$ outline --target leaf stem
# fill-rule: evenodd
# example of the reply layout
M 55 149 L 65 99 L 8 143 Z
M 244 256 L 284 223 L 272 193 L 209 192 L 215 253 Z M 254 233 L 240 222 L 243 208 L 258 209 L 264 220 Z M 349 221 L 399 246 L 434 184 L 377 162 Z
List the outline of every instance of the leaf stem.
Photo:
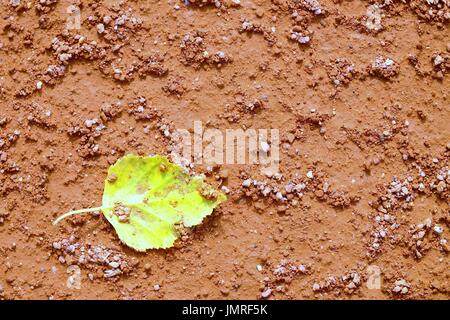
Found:
M 57 218 L 53 223 L 53 225 L 57 225 L 59 222 L 68 217 L 74 215 L 76 215 L 84 213 L 89 213 L 104 210 L 104 209 L 108 209 L 110 208 L 102 207 L 98 207 L 96 208 L 92 208 L 77 210 L 66 213 Z
M 114 206 L 107 207 L 103 206 L 102 207 L 90 208 L 77 210 L 66 213 L 57 218 L 57 219 L 51 224 L 56 225 L 60 222 L 66 218 L 70 216 L 75 215 L 86 213 L 89 213 L 98 211 L 114 209 Z M 153 203 L 157 203 L 162 200 L 160 199 L 155 199 L 151 200 L 146 200 L 145 204 Z M 140 204 L 140 202 L 136 202 L 136 203 L 123 204 L 124 206 L 131 207 Z

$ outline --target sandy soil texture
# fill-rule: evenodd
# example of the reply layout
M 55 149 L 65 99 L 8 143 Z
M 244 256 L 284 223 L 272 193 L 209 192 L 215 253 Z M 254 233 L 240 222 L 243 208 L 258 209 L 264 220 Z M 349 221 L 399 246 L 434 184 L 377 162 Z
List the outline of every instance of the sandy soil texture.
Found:
M 450 294 L 450 209 L 450 96 L 450 10 L 448 0 L 210 0 L 162 1 L 0 0 L 0 299 L 448 299 Z M 208 165 L 192 163 L 190 171 L 206 175 L 208 183 L 227 192 L 229 199 L 199 226 L 184 234 L 173 249 L 138 253 L 121 244 L 111 226 L 100 213 L 70 217 L 55 228 L 51 222 L 63 212 L 101 205 L 103 182 L 109 166 L 128 153 L 170 155 L 177 142 L 175 133 L 178 128 L 194 129 L 194 121 L 201 121 L 205 129 L 278 129 L 280 134 L 279 174 L 263 174 L 257 164 Z M 270 152 L 273 145 L 265 144 L 260 147 Z

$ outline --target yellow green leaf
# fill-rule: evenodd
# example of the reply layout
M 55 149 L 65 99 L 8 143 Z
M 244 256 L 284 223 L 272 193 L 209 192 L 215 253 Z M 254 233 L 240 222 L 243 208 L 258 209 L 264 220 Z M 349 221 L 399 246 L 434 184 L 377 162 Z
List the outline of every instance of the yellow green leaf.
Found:
M 101 207 L 74 211 L 63 215 L 54 222 L 54 224 L 71 215 L 95 211 L 101 211 L 112 225 L 123 243 L 138 251 L 143 251 L 150 249 L 171 248 L 179 235 L 177 230 L 181 227 L 191 227 L 202 223 L 203 219 L 212 213 L 215 207 L 226 200 L 226 196 L 210 186 L 200 176 L 192 177 L 184 172 L 182 168 L 172 163 L 166 158 L 162 156 L 144 157 L 133 155 L 127 155 L 109 168 L 108 175 L 106 179 L 103 197 L 103 203 Z

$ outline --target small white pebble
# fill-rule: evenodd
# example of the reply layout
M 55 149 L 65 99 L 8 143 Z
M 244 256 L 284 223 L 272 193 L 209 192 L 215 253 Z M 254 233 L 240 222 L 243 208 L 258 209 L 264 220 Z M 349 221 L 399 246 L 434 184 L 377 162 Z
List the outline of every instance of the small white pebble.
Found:
M 225 194 L 229 194 L 230 193 L 230 189 L 228 187 L 224 186 L 222 186 L 221 189 Z
M 268 288 L 261 293 L 261 297 L 264 298 L 264 299 L 269 297 L 272 293 L 272 289 Z
M 442 226 L 436 224 L 433 228 L 434 232 L 439 233 L 437 234 L 441 234 L 443 233 L 443 229 Z
M 242 186 L 246 188 L 250 187 L 252 181 L 250 180 L 252 179 L 247 179 L 243 181 Z
M 97 31 L 99 34 L 103 34 L 105 32 L 105 28 L 104 24 L 100 23 L 98 24 L 97 25 Z

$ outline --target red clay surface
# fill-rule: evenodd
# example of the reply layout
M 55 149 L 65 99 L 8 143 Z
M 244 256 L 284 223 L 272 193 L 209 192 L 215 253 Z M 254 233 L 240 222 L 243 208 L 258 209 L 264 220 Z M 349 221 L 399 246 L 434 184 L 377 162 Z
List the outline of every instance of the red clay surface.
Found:
M 232 0 L 200 1 L 116 1 L 0 0 L 0 299 L 448 299 L 450 291 L 449 245 L 450 131 L 449 79 L 450 57 L 449 6 L 446 0 L 383 1 L 277 0 L 267 1 Z M 125 154 L 169 154 L 174 143 L 172 132 L 178 128 L 193 128 L 193 120 L 200 120 L 207 128 L 278 128 L 282 137 L 280 175 L 273 177 L 262 176 L 257 165 L 194 166 L 193 171 L 206 174 L 211 185 L 229 188 L 229 200 L 201 225 L 183 236 L 174 249 L 137 253 L 121 244 L 111 226 L 100 214 L 71 217 L 55 228 L 51 223 L 58 215 L 71 210 L 101 205 L 104 178 L 109 166 Z M 77 23 L 73 4 L 80 6 L 80 29 L 65 30 Z M 377 269 L 381 274 L 381 288 L 369 289 L 367 283 L 376 283 Z

